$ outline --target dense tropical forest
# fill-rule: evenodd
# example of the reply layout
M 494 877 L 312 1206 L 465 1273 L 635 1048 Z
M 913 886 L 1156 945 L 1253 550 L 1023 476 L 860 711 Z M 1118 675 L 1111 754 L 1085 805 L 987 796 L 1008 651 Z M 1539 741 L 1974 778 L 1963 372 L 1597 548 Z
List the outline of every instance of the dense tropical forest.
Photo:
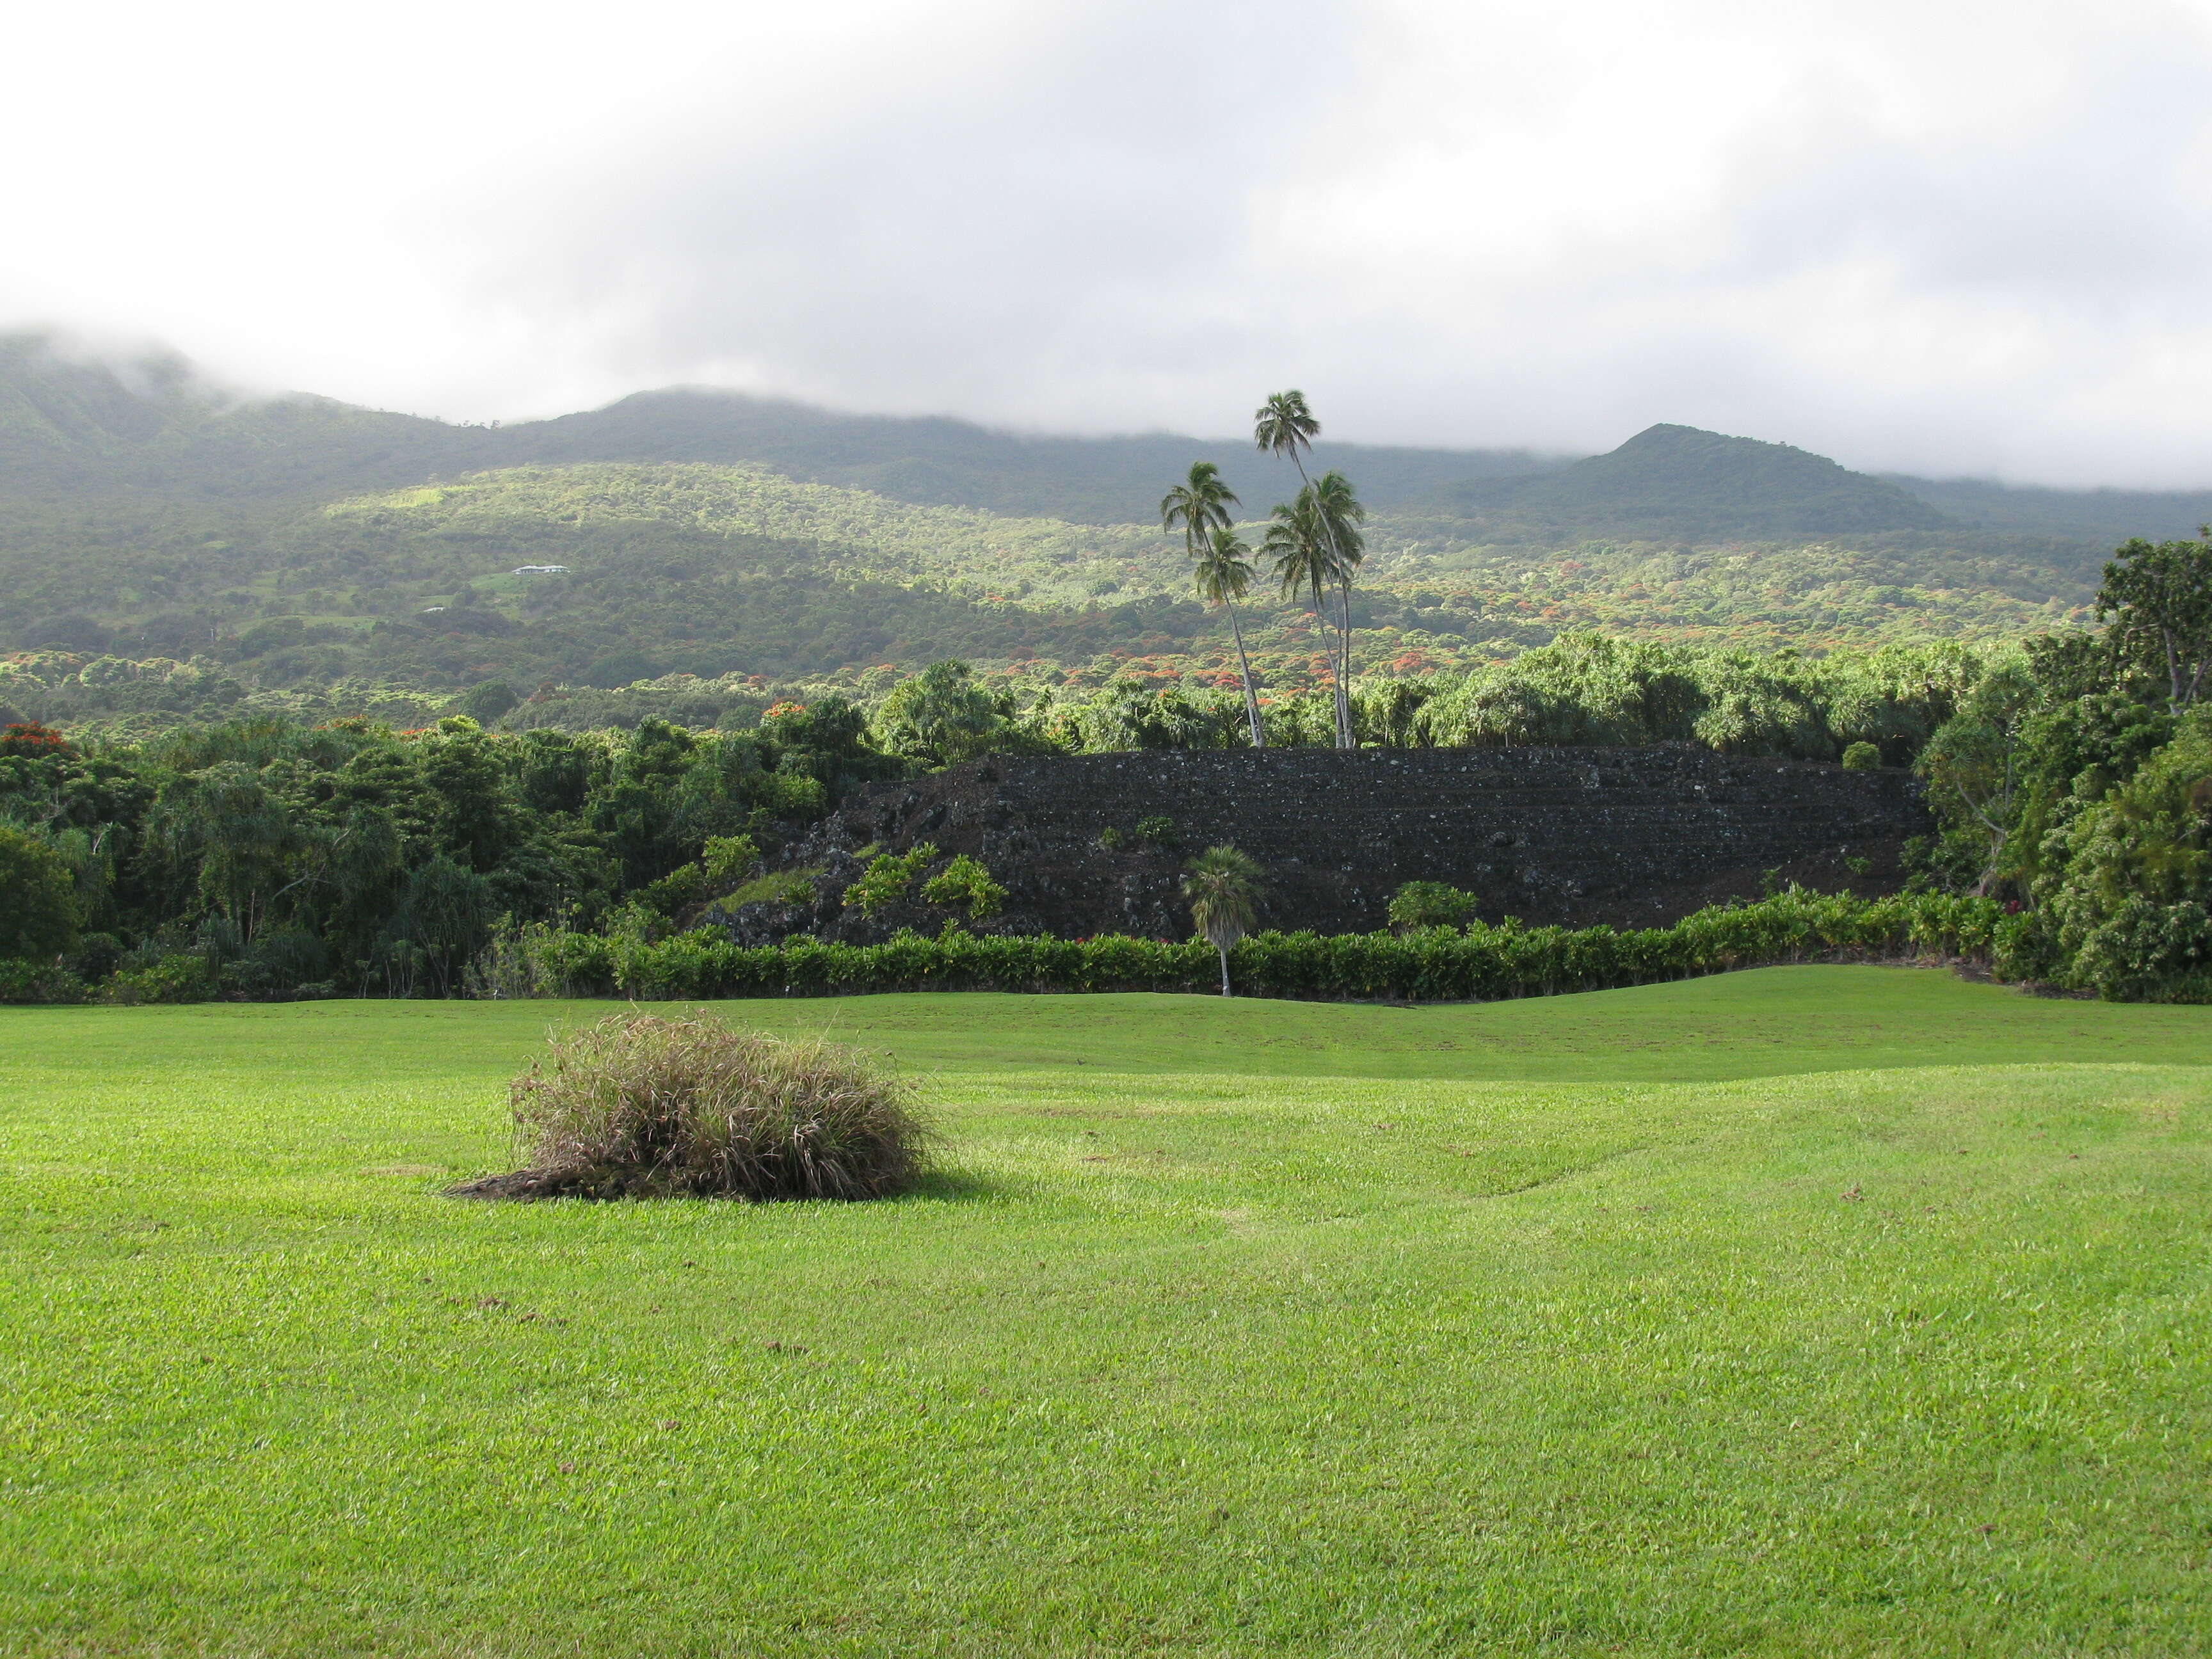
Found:
M 1917 885 L 2004 906 L 2004 971 L 2133 998 L 2208 995 L 2212 739 L 2202 697 L 2211 554 L 2203 540 L 2130 541 L 2112 560 L 2081 534 L 2103 511 L 2158 520 L 2194 500 L 1998 493 L 2001 529 L 1960 516 L 1993 489 L 1870 478 L 1789 447 L 1662 426 L 1589 460 L 1328 446 L 1299 393 L 1270 398 L 1242 452 L 1176 440 L 1017 440 L 950 423 L 875 421 L 699 394 L 667 394 L 527 428 L 457 428 L 310 401 L 225 403 L 178 370 L 88 368 L 18 342 L 0 368 L 0 951 L 15 998 L 462 994 L 544 981 L 531 957 L 577 939 L 667 940 L 775 888 L 781 854 L 859 785 L 992 754 L 1238 746 L 1695 743 L 1723 752 L 1917 769 L 1942 830 L 1913 851 Z M 936 872 L 951 927 L 989 932 L 990 872 Z M 1139 521 L 1127 495 L 1155 466 Z

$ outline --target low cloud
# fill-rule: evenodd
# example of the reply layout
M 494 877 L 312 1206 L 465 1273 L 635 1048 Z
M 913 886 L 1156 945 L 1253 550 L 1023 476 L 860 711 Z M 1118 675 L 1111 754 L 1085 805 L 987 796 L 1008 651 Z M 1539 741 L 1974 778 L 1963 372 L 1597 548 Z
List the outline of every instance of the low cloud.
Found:
M 50 16 L 35 46 L 63 70 L 0 117 L 15 152 L 39 157 L 0 188 L 14 233 L 0 252 L 0 319 L 156 334 L 235 375 L 461 418 L 550 412 L 677 380 L 769 389 L 854 408 L 947 412 L 1040 428 L 1235 430 L 1262 392 L 1302 384 L 1339 435 L 1383 441 L 1600 450 L 1657 419 L 1786 440 L 1867 466 L 2073 483 L 2206 484 L 2212 464 L 2197 406 L 2212 356 L 2198 294 L 2212 243 L 2212 15 L 2199 3 L 1414 3 L 1413 0 L 1079 0 L 1047 9 L 991 0 L 708 9 L 660 0 L 626 11 L 407 4 L 322 17 L 234 4 L 197 34 L 149 6 L 142 31 Z

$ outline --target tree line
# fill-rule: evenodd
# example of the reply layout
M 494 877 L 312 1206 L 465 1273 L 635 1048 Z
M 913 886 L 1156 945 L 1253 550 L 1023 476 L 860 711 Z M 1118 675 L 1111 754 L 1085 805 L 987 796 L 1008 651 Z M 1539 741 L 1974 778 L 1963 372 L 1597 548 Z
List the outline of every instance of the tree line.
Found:
M 1580 635 L 1463 677 L 1355 684 L 1262 705 L 1248 692 L 1136 684 L 1023 702 L 957 662 L 939 663 L 866 707 L 833 697 L 775 706 L 747 730 L 697 730 L 652 720 L 630 731 L 491 732 L 465 715 L 405 731 L 362 720 L 235 721 L 179 729 L 137 744 L 87 741 L 28 723 L 0 735 L 0 994 L 40 996 L 103 985 L 118 996 L 464 994 L 500 930 L 536 927 L 600 937 L 666 935 L 712 898 L 772 878 L 781 851 L 860 785 L 998 753 L 1346 741 L 1387 745 L 1698 743 L 1719 750 L 1917 768 L 1941 828 L 1916 854 L 1920 885 L 1989 898 L 2018 919 L 2004 961 L 2020 973 L 2118 995 L 2198 999 L 2212 994 L 2212 534 L 2191 542 L 2127 544 L 2106 568 L 2100 634 L 2050 635 L 1997 653 L 1944 644 L 1814 659 L 1670 647 Z M 979 869 L 953 882 L 972 895 L 992 878 Z
M 0 734 L 0 952 L 20 995 L 44 995 L 57 973 L 114 986 L 125 1000 L 209 994 L 452 995 L 466 990 L 469 969 L 499 927 L 542 923 L 591 930 L 674 915 L 699 895 L 711 861 L 724 876 L 748 873 L 762 844 L 824 815 L 855 785 L 903 769 L 871 744 L 857 708 L 781 709 L 750 732 L 697 732 L 656 721 L 628 733 L 492 735 L 463 715 L 410 732 L 353 720 L 311 727 L 276 720 L 170 732 L 143 745 L 81 747 L 47 728 L 16 726 Z
M 2107 566 L 2097 600 L 2101 634 L 2045 636 L 1993 661 L 1917 758 L 1943 829 L 1927 860 L 1932 879 L 2004 901 L 2019 916 L 2008 965 L 2013 974 L 2132 1000 L 2212 1000 L 2212 705 L 2205 696 L 2212 671 L 2212 527 L 2193 540 L 2127 543 Z

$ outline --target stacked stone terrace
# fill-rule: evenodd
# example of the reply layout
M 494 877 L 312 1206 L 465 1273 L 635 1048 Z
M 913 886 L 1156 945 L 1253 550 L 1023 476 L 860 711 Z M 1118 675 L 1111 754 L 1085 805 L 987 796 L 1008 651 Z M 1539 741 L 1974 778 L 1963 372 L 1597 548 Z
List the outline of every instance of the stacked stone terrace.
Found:
M 1875 863 L 1875 881 L 1893 872 L 1902 838 L 1930 828 L 1913 779 L 1899 771 L 1848 772 L 1832 765 L 1719 756 L 1686 744 L 1638 749 L 1151 751 L 1060 758 L 995 757 L 919 780 L 872 787 L 845 806 L 801 856 L 833 864 L 830 879 L 848 879 L 848 854 L 870 847 L 898 852 L 922 841 L 980 857 L 1010 890 L 1006 926 L 1074 936 L 1115 931 L 1183 938 L 1189 924 L 1175 888 L 1184 860 L 1211 843 L 1234 843 L 1268 872 L 1267 925 L 1341 932 L 1382 927 L 1390 895 L 1408 880 L 1444 881 L 1479 893 L 1485 917 L 1638 925 L 1668 921 L 1726 891 L 1755 891 L 1762 872 Z M 817 925 L 849 938 L 875 931 L 825 905 Z M 1139 842 L 1139 823 L 1159 817 L 1173 822 L 1170 845 Z

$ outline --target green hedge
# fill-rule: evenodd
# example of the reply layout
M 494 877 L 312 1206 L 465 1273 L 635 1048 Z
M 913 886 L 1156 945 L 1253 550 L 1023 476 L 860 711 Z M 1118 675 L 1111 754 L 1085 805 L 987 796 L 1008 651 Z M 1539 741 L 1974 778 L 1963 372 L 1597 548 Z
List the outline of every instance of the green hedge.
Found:
M 2002 963 L 2014 921 L 1995 901 L 1937 894 L 1899 895 L 1871 901 L 1794 889 L 1753 903 L 1704 909 L 1668 927 L 1645 929 L 1529 927 L 1516 922 L 1366 934 L 1258 933 L 1231 952 L 1231 975 L 1241 994 L 1285 998 L 1480 1000 L 1605 988 L 1842 954 L 1874 958 L 1939 956 Z M 922 990 L 1205 992 L 1214 987 L 1218 971 L 1212 949 L 1200 939 L 1179 944 L 1114 935 L 1073 941 L 1048 937 L 902 933 L 878 945 L 848 945 L 803 938 L 750 949 L 702 930 L 655 942 L 557 933 L 543 940 L 538 982 L 574 995 L 624 995 L 647 1000 L 831 994 Z
M 1933 956 L 1990 962 L 2001 976 L 2029 976 L 2035 969 L 2027 915 L 2009 915 L 1993 900 L 1938 894 L 1903 894 L 1870 901 L 1793 889 L 1756 902 L 1704 909 L 1668 927 L 1632 930 L 1480 924 L 1366 934 L 1261 933 L 1243 940 L 1231 954 L 1231 973 L 1239 994 L 1279 998 L 1483 1000 L 1606 988 L 1838 955 L 1881 960 Z M 528 982 L 538 994 L 662 1000 L 838 994 L 916 990 L 1211 992 L 1218 982 L 1217 957 L 1204 939 L 1175 943 L 1114 935 L 1072 941 L 1047 936 L 900 933 L 882 945 L 859 946 L 801 939 L 748 949 L 704 929 L 650 943 L 631 937 L 544 930 L 527 939 Z M 88 988 L 59 969 L 0 962 L 0 1002 L 83 1000 Z M 103 1000 L 193 1000 L 213 988 L 154 972 L 118 976 L 98 992 Z

